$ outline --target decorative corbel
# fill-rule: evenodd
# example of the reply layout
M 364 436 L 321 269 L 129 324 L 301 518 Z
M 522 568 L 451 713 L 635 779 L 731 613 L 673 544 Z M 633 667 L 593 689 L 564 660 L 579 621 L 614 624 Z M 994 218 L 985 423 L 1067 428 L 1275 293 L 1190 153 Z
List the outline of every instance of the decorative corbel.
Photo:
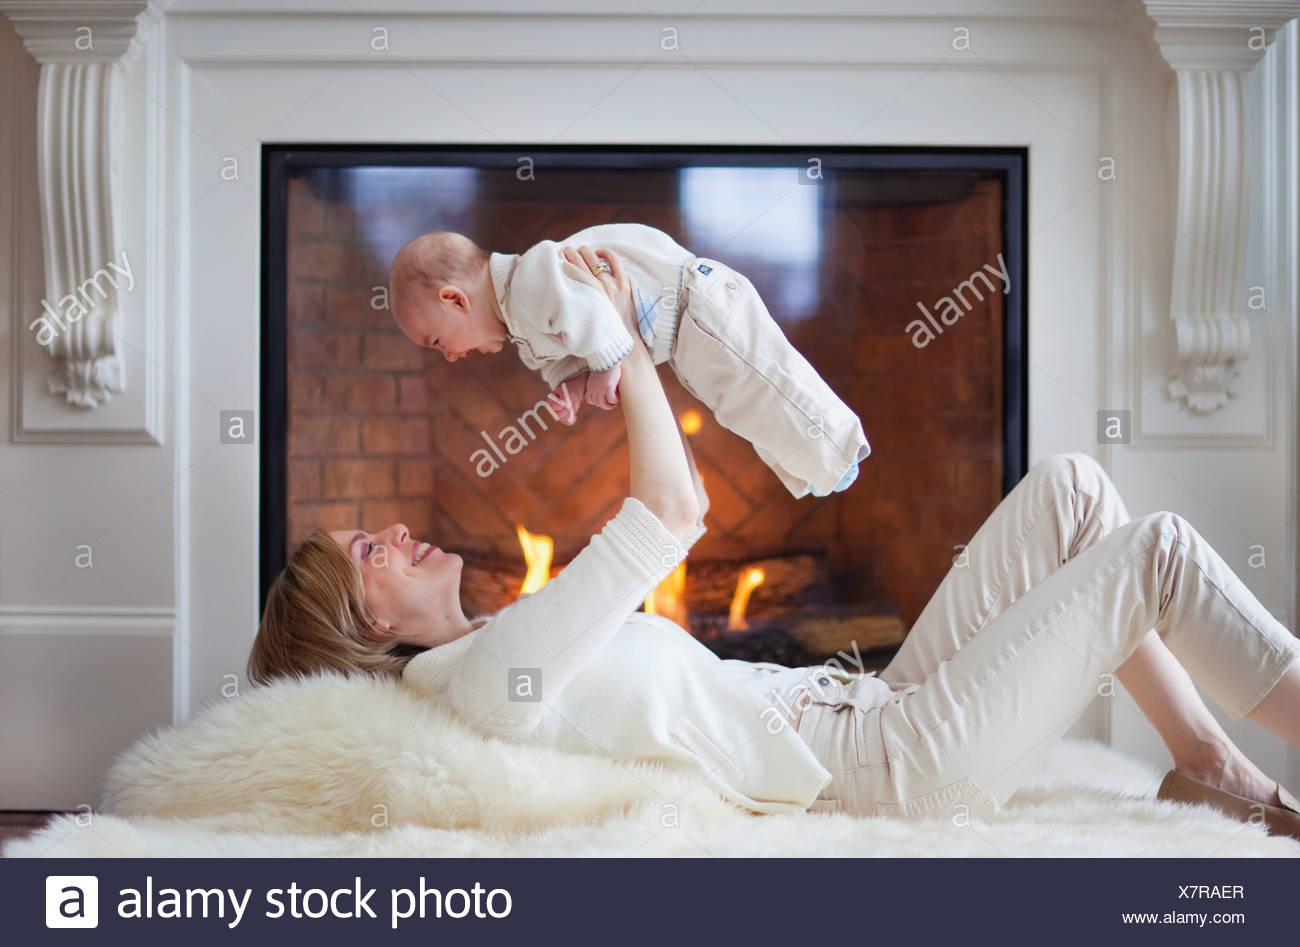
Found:
M 1299 13 L 1295 0 L 1143 0 L 1148 14 L 1155 23 L 1154 38 L 1164 59 L 1176 71 L 1179 124 L 1177 219 L 1170 300 L 1177 364 L 1166 383 L 1166 392 L 1204 414 L 1216 410 L 1240 390 L 1241 362 L 1248 356 L 1250 337 L 1242 272 L 1247 198 L 1246 138 L 1243 78 L 1263 55 L 1277 28 Z
M 129 51 L 137 30 L 137 18 L 150 4 L 144 0 L 0 0 L 0 10 L 12 21 L 25 46 L 40 64 L 37 128 L 38 166 L 46 293 L 41 310 L 28 326 L 56 363 L 48 382 L 50 392 L 74 405 L 91 408 L 124 389 L 123 362 L 117 346 L 121 314 L 119 290 L 124 281 L 134 286 L 134 276 L 117 232 L 120 126 L 116 65 Z

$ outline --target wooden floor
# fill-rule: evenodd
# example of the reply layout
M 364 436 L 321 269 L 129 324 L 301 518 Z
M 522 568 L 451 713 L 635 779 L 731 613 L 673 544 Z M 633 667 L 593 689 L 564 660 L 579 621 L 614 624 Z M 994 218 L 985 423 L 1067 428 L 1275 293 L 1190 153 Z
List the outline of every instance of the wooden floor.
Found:
M 12 838 L 22 837 L 37 831 L 55 816 L 61 814 L 57 812 L 23 811 L 0 811 L 0 845 Z

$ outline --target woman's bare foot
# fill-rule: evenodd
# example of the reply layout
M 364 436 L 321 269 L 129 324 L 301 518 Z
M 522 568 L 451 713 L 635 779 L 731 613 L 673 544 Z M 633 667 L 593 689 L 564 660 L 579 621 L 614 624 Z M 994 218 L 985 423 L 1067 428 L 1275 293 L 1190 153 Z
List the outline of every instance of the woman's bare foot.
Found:
M 1281 806 L 1281 801 L 1277 789 L 1277 782 L 1266 775 L 1233 744 L 1224 744 L 1216 741 L 1204 744 L 1201 750 L 1192 758 L 1175 762 L 1174 769 L 1181 774 L 1220 789 L 1254 801 L 1273 806 Z

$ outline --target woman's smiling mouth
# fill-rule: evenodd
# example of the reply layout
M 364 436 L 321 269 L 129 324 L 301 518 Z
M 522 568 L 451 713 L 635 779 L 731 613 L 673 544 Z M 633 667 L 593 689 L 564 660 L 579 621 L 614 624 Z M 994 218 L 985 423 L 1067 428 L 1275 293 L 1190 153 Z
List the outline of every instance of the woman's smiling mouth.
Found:
M 416 566 L 433 551 L 439 548 L 434 545 L 422 542 L 415 542 L 412 554 L 412 566 Z

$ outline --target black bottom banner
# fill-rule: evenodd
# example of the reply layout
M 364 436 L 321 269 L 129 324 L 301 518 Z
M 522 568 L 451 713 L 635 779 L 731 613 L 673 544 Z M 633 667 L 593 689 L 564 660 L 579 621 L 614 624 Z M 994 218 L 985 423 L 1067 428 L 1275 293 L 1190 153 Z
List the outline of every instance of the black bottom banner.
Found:
M 1293 942 L 1300 932 L 1300 860 L 909 859 L 905 860 L 823 859 L 333 860 L 277 859 L 0 860 L 4 912 L 2 942 L 15 945 L 58 943 L 166 944 L 271 943 L 300 935 L 313 944 L 356 944 L 358 937 L 410 943 L 520 944 L 552 942 L 681 945 L 716 937 L 739 942 L 792 944 L 833 935 L 873 940 L 898 937 L 922 944 L 958 942 L 1140 944 L 1241 944 L 1275 934 Z

